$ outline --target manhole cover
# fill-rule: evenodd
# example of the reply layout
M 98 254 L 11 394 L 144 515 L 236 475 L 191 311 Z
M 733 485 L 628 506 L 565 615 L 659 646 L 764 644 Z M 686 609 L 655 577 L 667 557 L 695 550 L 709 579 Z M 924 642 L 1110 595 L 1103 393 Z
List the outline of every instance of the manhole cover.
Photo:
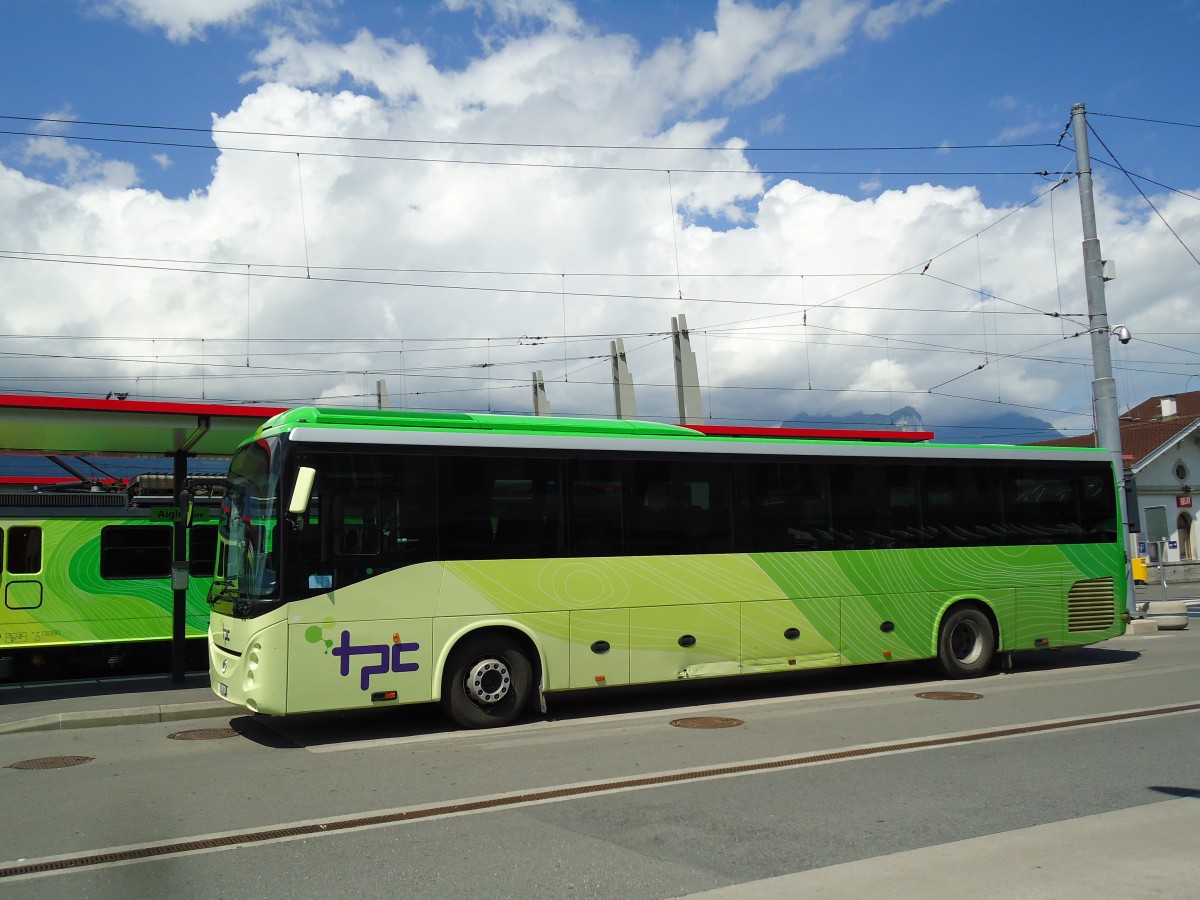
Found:
M 916 696 L 923 699 L 936 700 L 973 700 L 982 699 L 982 695 L 977 693 L 953 691 L 932 691 L 918 693 Z
M 726 717 L 690 717 L 672 720 L 669 724 L 675 727 L 697 729 L 710 729 L 736 727 L 744 724 L 743 720 Z
M 196 729 L 172 733 L 168 735 L 168 739 L 187 741 L 224 739 L 237 736 L 238 732 L 229 727 Z
M 56 756 L 24 760 L 11 764 L 7 768 L 29 770 L 64 768 L 79 765 L 91 761 L 93 757 L 83 756 Z

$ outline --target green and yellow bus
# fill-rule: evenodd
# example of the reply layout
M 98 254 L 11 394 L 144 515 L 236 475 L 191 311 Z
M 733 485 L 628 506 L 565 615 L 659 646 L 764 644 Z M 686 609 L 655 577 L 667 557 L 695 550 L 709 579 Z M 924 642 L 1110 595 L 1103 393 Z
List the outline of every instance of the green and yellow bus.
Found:
M 1123 634 L 1126 587 L 1115 474 L 1105 451 L 716 436 L 675 425 L 561 418 L 300 408 L 270 418 L 232 457 L 210 605 L 210 672 L 213 691 L 236 705 L 273 715 L 438 701 L 462 727 L 508 724 L 548 692 L 821 667 L 934 658 L 952 679 L 983 675 L 1003 652 L 1090 644 Z

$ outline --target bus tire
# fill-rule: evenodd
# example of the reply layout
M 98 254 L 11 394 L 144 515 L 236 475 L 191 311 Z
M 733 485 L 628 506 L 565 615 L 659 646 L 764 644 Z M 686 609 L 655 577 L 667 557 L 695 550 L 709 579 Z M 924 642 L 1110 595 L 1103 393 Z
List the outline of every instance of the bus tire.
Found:
M 441 704 L 446 714 L 457 724 L 466 728 L 486 728 L 510 724 L 523 712 L 530 698 L 533 680 L 532 666 L 524 648 L 511 637 L 501 634 L 481 634 L 467 637 L 457 646 L 449 657 L 444 678 Z
M 938 663 L 945 676 L 952 679 L 960 679 L 980 676 L 990 668 L 994 657 L 995 645 L 995 632 L 990 620 L 984 612 L 975 606 L 963 606 L 952 610 L 942 621 L 938 637 Z

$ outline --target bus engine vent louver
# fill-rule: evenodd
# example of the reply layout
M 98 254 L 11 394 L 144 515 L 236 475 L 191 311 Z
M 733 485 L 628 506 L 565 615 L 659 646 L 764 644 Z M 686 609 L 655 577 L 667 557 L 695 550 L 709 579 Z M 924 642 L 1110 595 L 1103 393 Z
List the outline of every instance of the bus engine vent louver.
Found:
M 1084 580 L 1074 583 L 1068 594 L 1068 632 L 1100 631 L 1111 627 L 1115 620 L 1114 580 L 1110 577 L 1106 578 Z

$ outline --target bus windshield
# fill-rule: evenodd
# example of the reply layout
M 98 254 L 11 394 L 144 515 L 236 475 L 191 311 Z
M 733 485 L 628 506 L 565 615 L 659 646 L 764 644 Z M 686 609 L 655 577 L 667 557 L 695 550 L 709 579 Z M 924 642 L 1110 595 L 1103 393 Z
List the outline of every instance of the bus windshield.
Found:
M 219 558 L 210 602 L 232 601 L 236 604 L 257 604 L 278 600 L 277 556 L 278 520 L 277 475 L 272 464 L 271 447 L 267 441 L 257 441 L 242 447 L 231 460 L 227 493 L 222 508 L 219 532 Z M 240 608 L 251 615 L 253 606 Z

